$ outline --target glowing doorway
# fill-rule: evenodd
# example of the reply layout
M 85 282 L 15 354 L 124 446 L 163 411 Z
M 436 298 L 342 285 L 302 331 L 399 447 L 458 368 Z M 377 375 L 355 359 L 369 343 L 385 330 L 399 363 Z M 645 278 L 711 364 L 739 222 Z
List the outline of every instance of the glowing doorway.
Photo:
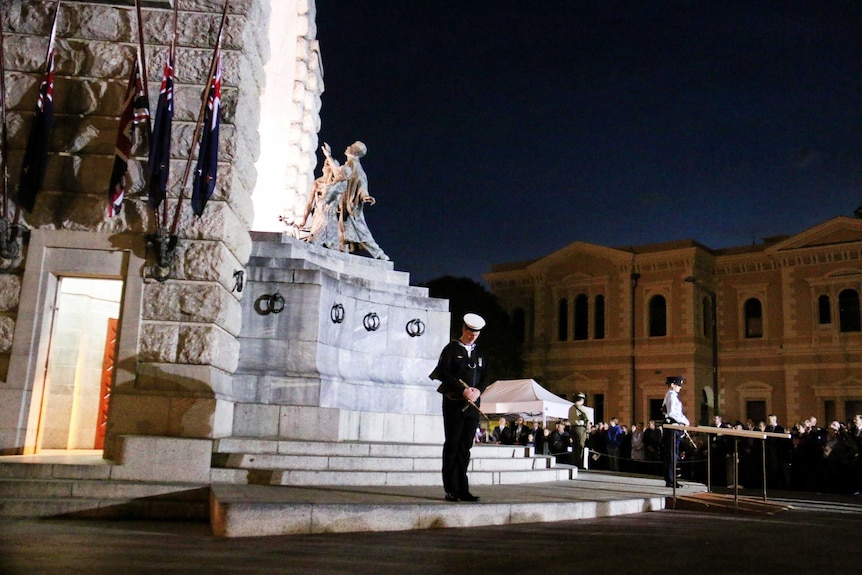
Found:
M 116 328 L 124 282 L 115 280 L 62 277 L 59 281 L 53 315 L 39 422 L 37 449 L 101 449 L 113 371 L 113 361 L 117 335 Z

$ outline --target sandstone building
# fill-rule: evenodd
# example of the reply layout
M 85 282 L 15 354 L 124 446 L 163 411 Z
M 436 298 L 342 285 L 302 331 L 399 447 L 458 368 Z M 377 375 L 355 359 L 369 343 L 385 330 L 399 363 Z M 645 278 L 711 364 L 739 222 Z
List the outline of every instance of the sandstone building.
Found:
M 690 240 L 635 247 L 612 248 L 578 242 L 533 261 L 495 265 L 485 278 L 503 306 L 511 313 L 524 344 L 527 374 L 559 394 L 587 393 L 600 418 L 618 417 L 626 423 L 659 418 L 666 376 L 683 375 L 689 380 L 681 395 L 691 420 L 708 425 L 716 412 L 728 420 L 763 420 L 773 412 L 785 426 L 814 415 L 820 421 L 847 420 L 862 411 L 862 320 L 859 313 L 862 288 L 862 218 L 838 217 L 789 237 L 770 238 L 759 244 L 726 249 L 712 249 Z

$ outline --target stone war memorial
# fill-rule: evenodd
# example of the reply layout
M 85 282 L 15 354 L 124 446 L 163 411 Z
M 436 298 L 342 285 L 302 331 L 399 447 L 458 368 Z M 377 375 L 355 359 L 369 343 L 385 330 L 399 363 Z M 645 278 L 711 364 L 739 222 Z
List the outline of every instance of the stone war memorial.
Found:
M 0 455 L 28 455 L 53 450 L 98 450 L 114 464 L 112 479 L 213 483 L 252 481 L 253 472 L 231 463 L 254 446 L 319 443 L 318 451 L 366 441 L 442 445 L 440 397 L 428 376 L 449 336 L 448 301 L 430 298 L 425 288 L 410 286 L 408 272 L 398 271 L 371 234 L 362 209 L 375 203 L 359 158 L 370 152 L 360 140 L 348 145 L 343 162 L 318 140 L 323 89 L 322 57 L 315 38 L 315 0 L 152 0 L 136 5 L 135 1 L 18 0 L 1 4 L 7 181 L 0 230 Z M 273 463 L 265 482 L 286 482 Z M 317 150 L 325 148 L 325 166 L 316 166 Z M 138 106 L 147 96 L 149 120 Z

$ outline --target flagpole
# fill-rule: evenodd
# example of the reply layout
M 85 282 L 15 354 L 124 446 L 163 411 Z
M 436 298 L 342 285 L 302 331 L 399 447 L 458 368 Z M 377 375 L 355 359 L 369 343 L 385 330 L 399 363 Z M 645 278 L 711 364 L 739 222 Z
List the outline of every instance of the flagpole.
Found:
M 12 261 L 19 252 L 16 236 L 16 228 L 10 225 L 8 221 L 9 210 L 8 205 L 9 198 L 8 185 L 7 157 L 8 151 L 5 79 L 5 57 L 3 46 L 5 41 L 2 30 L 2 23 L 0 23 L 0 118 L 2 133 L 0 140 L 2 157 L 0 157 L 0 177 L 2 177 L 2 217 L 0 217 L 0 259 L 9 261 L 9 265 L 5 264 L 0 266 L 0 270 L 5 270 L 12 266 Z
M 48 47 L 46 54 L 46 72 L 47 70 L 47 60 L 54 48 L 54 44 L 56 35 L 56 28 L 58 20 L 59 14 L 60 5 L 62 0 L 58 0 L 52 24 Z
M 148 81 L 146 59 L 144 37 L 142 18 L 142 11 L 139 0 L 135 0 L 136 13 L 137 17 L 138 39 L 138 44 L 139 56 L 141 64 L 141 71 L 143 86 L 148 87 Z
M 8 183 L 7 160 L 8 149 L 7 130 L 6 100 L 5 77 L 5 61 L 4 44 L 5 40 L 2 29 L 2 23 L 0 23 L 0 122 L 2 122 L 2 140 L 0 140 L 0 146 L 2 146 L 2 157 L 0 157 L 0 177 L 2 177 L 2 219 L 4 223 L 8 216 Z
M 173 3 L 174 12 L 173 17 L 173 31 L 171 43 L 169 51 L 169 57 L 173 70 L 174 78 L 176 73 L 175 50 L 177 42 L 178 30 L 177 32 L 178 14 L 178 4 L 180 3 L 175 0 Z M 168 209 L 169 187 L 166 182 L 165 196 L 163 200 L 163 211 L 161 228 L 163 233 L 167 233 L 168 213 Z
M 141 78 L 147 100 L 147 107 L 149 110 L 149 90 L 147 66 L 142 16 L 142 12 L 140 0 L 135 0 L 136 13 L 137 17 L 138 39 L 138 49 Z M 152 132 L 151 127 L 151 118 L 148 113 L 146 120 L 146 128 L 145 132 L 148 136 L 147 143 L 149 143 L 149 137 Z
M 187 159 L 186 167 L 184 173 L 171 227 L 171 235 L 176 235 L 182 206 L 183 196 L 191 170 L 193 151 L 196 144 L 199 138 L 202 124 L 207 105 L 219 54 L 221 46 L 224 27 L 226 22 L 229 0 L 225 0 L 225 3 L 218 33 L 216 47 L 214 51 L 200 108 Z

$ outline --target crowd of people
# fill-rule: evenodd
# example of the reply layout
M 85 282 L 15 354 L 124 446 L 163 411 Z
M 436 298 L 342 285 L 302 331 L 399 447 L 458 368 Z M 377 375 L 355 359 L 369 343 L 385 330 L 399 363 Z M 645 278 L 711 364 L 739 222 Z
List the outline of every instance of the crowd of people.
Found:
M 769 489 L 784 489 L 859 494 L 862 489 L 862 414 L 847 422 L 832 421 L 826 428 L 820 427 L 815 416 L 799 422 L 787 429 L 780 425 L 775 415 L 769 415 L 766 421 L 726 422 L 719 416 L 714 417 L 714 427 L 790 434 L 790 439 L 768 438 L 764 440 L 717 434 L 694 434 L 685 437 L 680 446 L 679 469 L 683 478 L 706 483 L 708 468 L 712 486 L 732 487 L 738 482 L 740 487 L 757 489 L 763 486 L 764 454 L 767 485 Z M 590 469 L 606 470 L 658 475 L 662 474 L 662 437 L 664 432 L 661 420 L 629 425 L 623 424 L 614 416 L 607 422 L 598 422 L 589 426 L 586 442 L 589 454 L 585 465 Z M 476 442 L 533 446 L 537 455 L 554 455 L 559 462 L 584 467 L 585 463 L 572 456 L 573 429 L 568 420 L 550 421 L 546 427 L 539 421 L 526 422 L 522 416 L 510 421 L 503 416 L 491 430 L 477 428 Z

